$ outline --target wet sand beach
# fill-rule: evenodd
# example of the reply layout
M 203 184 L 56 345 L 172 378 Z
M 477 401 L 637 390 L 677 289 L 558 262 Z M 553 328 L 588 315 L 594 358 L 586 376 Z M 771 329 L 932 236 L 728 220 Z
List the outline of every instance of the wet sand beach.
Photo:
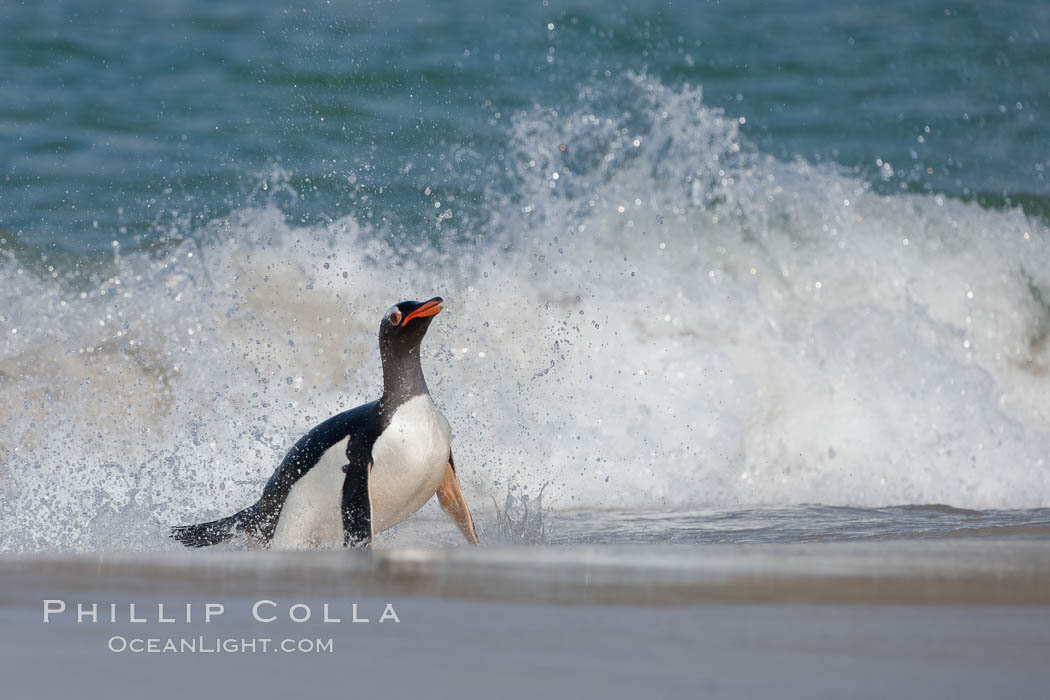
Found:
M 290 553 L 242 552 L 4 556 L 0 565 L 0 662 L 10 697 L 123 697 L 182 698 L 202 692 L 227 694 L 408 697 L 638 697 L 810 698 L 815 697 L 1043 697 L 1050 676 L 1050 542 L 1043 540 L 981 540 L 682 547 L 569 547 Z M 76 604 L 97 606 L 97 621 L 77 621 Z M 193 653 L 162 650 L 168 639 L 200 646 Z M 44 624 L 45 601 L 66 606 Z M 132 639 L 144 646 L 153 638 L 156 651 L 131 651 Z M 292 639 L 293 651 L 259 647 Z M 222 605 L 222 612 L 204 623 L 207 605 Z M 379 623 L 389 605 L 398 619 Z

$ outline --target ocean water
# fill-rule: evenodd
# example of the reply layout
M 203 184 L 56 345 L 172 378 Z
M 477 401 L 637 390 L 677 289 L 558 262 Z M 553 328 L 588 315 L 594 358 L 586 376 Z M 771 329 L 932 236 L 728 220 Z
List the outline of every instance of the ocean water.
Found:
M 1050 516 L 1050 107 L 1050 6 L 1044 3 L 647 3 L 313 2 L 171 0 L 124 3 L 42 1 L 0 4 L 0 551 L 168 548 L 166 525 L 223 515 L 251 503 L 287 448 L 313 423 L 376 396 L 381 378 L 375 336 L 381 313 L 395 300 L 443 295 L 449 304 L 424 341 L 424 367 L 436 401 L 450 419 L 464 490 L 489 541 L 604 542 L 786 541 L 979 534 L 1044 537 Z M 455 542 L 435 508 L 383 541 Z

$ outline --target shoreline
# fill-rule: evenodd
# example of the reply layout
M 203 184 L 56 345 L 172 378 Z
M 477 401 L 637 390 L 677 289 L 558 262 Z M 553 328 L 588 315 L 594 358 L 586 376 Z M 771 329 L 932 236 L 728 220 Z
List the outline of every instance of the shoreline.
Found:
M 780 698 L 784 700 L 855 697 L 861 688 L 881 697 L 976 698 L 1042 698 L 1048 681 L 1047 652 L 1050 647 L 1050 540 L 981 540 L 760 545 L 527 547 L 305 552 L 240 551 L 0 555 L 0 663 L 11 697 L 68 698 L 144 697 L 179 700 L 206 692 L 271 697 L 302 694 L 304 678 L 315 695 L 395 697 L 495 697 L 526 700 L 540 695 L 627 700 L 656 691 L 660 697 Z M 99 610 L 99 619 L 79 621 L 81 606 Z M 50 598 L 51 609 L 67 608 L 43 622 Z M 380 621 L 395 608 L 398 622 Z
M 578 605 L 680 606 L 707 603 L 807 603 L 1050 606 L 1050 539 L 1002 540 L 982 538 L 973 540 L 899 541 L 765 545 L 499 547 L 440 549 L 397 548 L 362 551 L 287 552 L 253 551 L 0 554 L 0 588 L 7 599 L 50 588 L 85 593 L 299 593 L 307 595 L 394 595 L 491 602 Z

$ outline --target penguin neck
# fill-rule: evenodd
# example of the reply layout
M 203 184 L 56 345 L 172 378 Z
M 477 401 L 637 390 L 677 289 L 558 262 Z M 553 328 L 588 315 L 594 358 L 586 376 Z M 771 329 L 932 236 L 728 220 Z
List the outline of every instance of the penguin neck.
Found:
M 417 396 L 429 394 L 421 366 L 419 347 L 417 346 L 399 353 L 385 352 L 381 354 L 384 384 L 381 402 L 386 409 L 393 410 L 408 400 Z

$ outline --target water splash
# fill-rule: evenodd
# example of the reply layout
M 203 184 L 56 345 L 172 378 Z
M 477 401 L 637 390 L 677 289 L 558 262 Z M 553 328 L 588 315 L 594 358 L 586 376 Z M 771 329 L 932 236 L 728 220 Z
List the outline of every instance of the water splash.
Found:
M 431 390 L 452 424 L 456 457 L 468 499 L 477 504 L 515 484 L 546 484 L 550 508 L 656 508 L 806 503 L 873 505 L 940 502 L 969 508 L 1050 506 L 1050 343 L 1050 232 L 1017 210 L 995 211 L 938 196 L 876 194 L 866 182 L 829 166 L 771 159 L 739 137 L 739 120 L 704 106 L 699 89 L 669 87 L 643 76 L 630 77 L 583 92 L 574 111 L 534 108 L 514 122 L 507 136 L 509 179 L 485 196 L 490 219 L 480 231 L 455 230 L 455 218 L 442 221 L 442 245 L 406 244 L 382 226 L 349 216 L 304 227 L 290 226 L 278 201 L 247 207 L 202 229 L 186 227 L 163 249 L 123 251 L 85 278 L 81 262 L 47 266 L 6 249 L 0 263 L 0 550 L 160 547 L 162 524 L 222 516 L 253 501 L 285 450 L 304 430 L 331 414 L 375 397 L 380 381 L 374 337 L 379 316 L 395 299 L 444 295 L 450 310 L 435 323 L 422 349 Z
M 509 488 L 502 509 L 493 498 L 493 505 L 496 517 L 496 542 L 502 544 L 546 544 L 550 542 L 550 535 L 545 519 L 545 513 L 542 501 L 544 491 L 549 484 L 543 484 L 534 503 L 530 505 L 531 499 L 527 493 L 518 494 Z

